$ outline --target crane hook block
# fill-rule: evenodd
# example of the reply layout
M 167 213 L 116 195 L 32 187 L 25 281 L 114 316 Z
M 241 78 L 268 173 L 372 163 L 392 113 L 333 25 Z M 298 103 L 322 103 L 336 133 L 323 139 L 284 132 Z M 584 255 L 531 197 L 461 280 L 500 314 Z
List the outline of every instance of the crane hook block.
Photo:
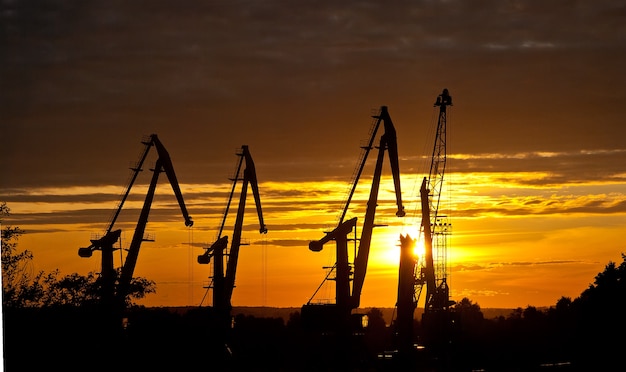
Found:
M 185 221 L 185 225 L 188 227 L 192 227 L 194 223 L 191 217 L 188 217 Z
M 318 241 L 310 241 L 309 244 L 309 249 L 312 251 L 316 252 L 320 252 L 323 248 L 323 244 Z
M 215 254 L 215 252 L 219 251 L 223 252 L 223 250 L 227 248 L 228 242 L 228 236 L 223 236 L 214 242 L 207 250 L 205 254 L 197 256 L 197 260 L 199 264 L 209 264 L 211 256 Z

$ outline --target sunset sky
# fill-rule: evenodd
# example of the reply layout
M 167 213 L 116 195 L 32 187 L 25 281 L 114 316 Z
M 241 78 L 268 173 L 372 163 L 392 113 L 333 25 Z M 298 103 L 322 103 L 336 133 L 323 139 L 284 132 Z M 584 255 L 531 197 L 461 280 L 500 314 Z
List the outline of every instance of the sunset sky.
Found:
M 399 234 L 414 233 L 420 223 L 419 186 L 428 169 L 433 143 L 435 99 L 446 87 L 454 100 L 448 118 L 447 212 L 453 225 L 449 253 L 451 298 L 467 297 L 484 308 L 550 306 L 563 296 L 576 298 L 610 262 L 621 262 L 626 219 L 626 5 L 622 1 L 436 0 L 385 2 L 367 1 L 60 1 L 0 0 L 0 201 L 6 201 L 13 214 L 2 222 L 25 229 L 17 247 L 34 252 L 33 272 L 59 270 L 63 274 L 99 271 L 100 255 L 82 259 L 76 252 L 107 227 L 147 136 L 156 133 L 171 156 L 194 227 L 188 230 L 165 175 L 160 179 L 146 231 L 157 238 L 142 245 L 135 274 L 156 281 L 158 291 L 140 302 L 148 306 L 200 305 L 211 269 L 195 260 L 216 238 L 242 144 L 248 145 L 256 167 L 267 234 L 261 236 L 251 191 L 248 195 L 244 237 L 250 244 L 241 248 L 232 305 L 298 307 L 309 301 L 334 259 L 334 244 L 317 253 L 308 250 L 308 241 L 320 239 L 336 221 L 361 150 L 367 140 L 373 113 L 387 105 L 397 133 L 403 197 L 408 214 L 403 218 L 395 217 L 395 199 L 387 157 L 384 166 L 376 220 L 389 226 L 375 229 L 361 306 L 394 307 L 396 298 Z M 154 149 L 116 226 L 122 229 L 123 247 L 129 245 L 156 158 Z M 349 214 L 362 222 L 376 154 L 371 154 Z M 232 235 L 236 204 L 223 233 Z M 331 291 L 317 296 L 333 298 Z

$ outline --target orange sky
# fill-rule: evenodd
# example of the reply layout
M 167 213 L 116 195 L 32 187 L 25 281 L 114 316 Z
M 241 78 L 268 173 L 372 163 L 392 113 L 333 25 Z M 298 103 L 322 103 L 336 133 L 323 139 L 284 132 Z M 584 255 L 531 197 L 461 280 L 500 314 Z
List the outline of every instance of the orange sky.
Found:
M 241 145 L 248 145 L 256 164 L 268 234 L 259 236 L 253 199 L 249 197 L 244 236 L 252 244 L 242 247 L 233 305 L 302 306 L 316 290 L 335 254 L 331 246 L 318 253 L 307 250 L 308 240 L 321 238 L 325 227 L 332 225 L 371 122 L 371 113 L 386 104 L 397 131 L 403 194 L 410 216 L 397 220 L 389 180 L 381 190 L 377 217 L 391 225 L 376 229 L 362 300 L 362 306 L 394 306 L 396 293 L 398 235 L 418 226 L 417 192 L 432 146 L 433 102 L 444 87 L 449 89 L 454 101 L 449 124 L 449 179 L 453 230 L 449 262 L 452 299 L 468 297 L 483 307 L 553 306 L 561 296 L 577 297 L 609 261 L 620 261 L 626 205 L 625 137 L 626 37 L 624 5 L 605 0 L 563 7 L 556 3 L 483 1 L 480 7 L 469 1 L 400 2 L 392 7 L 383 2 L 318 2 L 294 5 L 283 2 L 155 2 L 95 2 L 80 6 L 54 0 L 46 7 L 13 1 L 0 16 L 7 37 L 0 41 L 0 82 L 0 137 L 0 201 L 6 201 L 13 215 L 4 222 L 27 230 L 18 246 L 35 252 L 34 269 L 85 273 L 99 268 L 99 258 L 80 259 L 76 249 L 88 245 L 91 234 L 102 234 L 126 184 L 129 166 L 138 159 L 142 137 L 156 132 L 169 151 L 190 213 L 196 224 L 188 231 L 164 176 L 160 182 L 147 231 L 156 235 L 156 242 L 143 244 L 135 274 L 157 281 L 157 292 L 143 302 L 150 305 L 195 305 L 202 299 L 209 269 L 194 260 L 215 237 Z M 128 246 L 149 177 L 144 174 L 118 223 Z M 353 203 L 366 200 L 372 169 L 361 180 L 364 188 Z
M 609 212 L 623 204 L 623 183 L 615 182 L 531 186 L 527 185 L 550 176 L 544 173 L 483 172 L 448 175 L 449 191 L 444 193 L 454 207 L 446 212 L 453 224 L 449 254 L 451 297 L 456 300 L 467 297 L 485 307 L 550 306 L 562 296 L 577 297 L 610 260 L 619 261 L 622 250 L 619 237 L 623 230 L 624 214 Z M 324 277 L 323 267 L 334 263 L 334 247 L 331 243 L 320 253 L 309 251 L 307 242 L 322 238 L 324 231 L 335 223 L 341 203 L 349 186 L 348 181 L 302 182 L 263 182 L 263 165 L 257 165 L 261 202 L 269 232 L 260 236 L 254 200 L 249 190 L 243 238 L 251 244 L 241 248 L 233 304 L 240 306 L 300 306 L 308 301 Z M 143 242 L 135 274 L 157 281 L 157 292 L 141 302 L 147 305 L 196 305 L 202 302 L 211 267 L 197 264 L 196 259 L 216 238 L 231 184 L 181 184 L 187 207 L 195 222 L 193 229 L 186 228 L 171 189 L 164 176 L 159 186 L 146 232 L 156 236 L 156 242 Z M 124 186 L 38 190 L 49 199 L 62 199 L 65 193 L 86 201 L 69 203 L 40 201 L 9 203 L 14 216 L 6 221 L 22 227 L 29 232 L 20 239 L 20 247 L 35 252 L 34 271 L 60 268 L 64 273 L 98 271 L 100 262 L 98 252 L 90 259 L 78 258 L 77 248 L 86 245 L 93 234 L 102 233 Z M 399 234 L 415 234 L 420 219 L 416 188 L 422 175 L 406 173 L 402 177 L 404 203 L 408 213 L 405 218 L 395 217 L 395 197 L 387 163 L 375 221 L 390 226 L 375 228 L 369 265 L 361 305 L 394 307 L 396 296 Z M 128 247 L 146 188 L 138 185 L 134 190 L 116 226 L 124 230 L 122 246 Z M 370 159 L 347 217 L 358 217 L 361 225 L 371 182 L 371 170 L 374 159 Z M 240 188 L 239 184 L 223 235 L 231 236 Z M 333 287 L 323 288 L 314 301 L 334 299 Z M 98 216 L 102 220 L 77 224 L 75 214 Z M 88 202 L 97 193 L 112 196 L 111 200 Z M 412 162 L 406 158 L 401 164 L 401 169 Z M 203 304 L 210 305 L 210 294 Z M 118 265 L 122 259 L 116 255 Z

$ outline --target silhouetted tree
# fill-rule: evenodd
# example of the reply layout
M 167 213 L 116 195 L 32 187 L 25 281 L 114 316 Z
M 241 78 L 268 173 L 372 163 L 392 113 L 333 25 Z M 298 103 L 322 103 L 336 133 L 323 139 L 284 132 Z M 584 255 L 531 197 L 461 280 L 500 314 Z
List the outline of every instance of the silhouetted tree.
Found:
M 458 322 L 454 328 L 453 342 L 451 343 L 452 353 L 455 357 L 451 358 L 451 362 L 457 367 L 461 369 L 469 367 L 466 366 L 474 366 L 485 357 L 484 352 L 486 348 L 485 343 L 485 329 L 486 322 L 480 307 L 477 303 L 473 303 L 469 298 L 465 297 L 456 303 L 451 309 L 452 313 L 455 314 L 455 318 Z
M 623 313 L 626 302 L 626 255 L 622 253 L 622 262 L 619 266 L 614 262 L 609 262 L 602 271 L 595 277 L 595 281 L 574 300 L 570 306 L 572 326 L 576 331 L 575 341 L 572 342 L 573 356 L 582 367 L 598 370 L 612 370 L 621 366 L 616 357 L 626 349 L 626 325 L 623 319 Z
M 557 301 L 555 309 L 560 312 L 565 311 L 571 306 L 572 302 L 571 298 L 563 296 Z
M 293 329 L 297 329 L 301 327 L 302 326 L 301 315 L 299 311 L 295 311 L 295 312 L 290 313 L 289 318 L 287 322 L 287 327 Z
M 371 330 L 378 332 L 386 328 L 386 323 L 384 319 L 383 313 L 379 308 L 374 307 L 367 312 L 368 322 L 367 328 Z
M 91 271 L 86 277 L 75 273 L 59 278 L 59 269 L 48 273 L 41 271 L 33 274 L 32 263 L 34 257 L 33 252 L 26 250 L 18 252 L 18 238 L 25 232 L 18 227 L 7 225 L 2 227 L 1 246 L 2 280 L 2 303 L 4 307 L 15 308 L 61 306 L 82 306 L 95 304 L 99 301 L 101 281 L 98 275 Z M 156 282 L 140 277 L 132 278 L 126 306 L 136 305 L 134 301 L 144 298 L 147 294 L 156 292 Z M 10 216 L 10 210 L 4 201 L 0 206 L 0 222 L 6 217 Z
M 33 256 L 32 252 L 26 250 L 18 252 L 17 248 L 18 238 L 25 232 L 18 227 L 14 227 L 10 225 L 3 225 L 1 233 L 1 256 L 2 278 L 2 302 L 4 307 L 14 308 L 18 308 L 31 306 L 36 300 L 38 294 L 32 284 L 37 282 L 43 274 L 41 273 L 34 275 L 32 271 L 32 262 Z M 10 211 L 5 201 L 0 206 L 0 223 L 6 217 L 10 216 Z
M 385 322 L 382 311 L 377 308 L 372 308 L 367 312 L 368 322 L 367 327 L 365 330 L 365 344 L 369 353 L 375 354 L 385 351 L 389 344 L 391 336 Z
M 480 324 L 484 318 L 484 316 L 479 305 L 473 303 L 470 299 L 465 297 L 455 304 L 453 311 L 459 314 L 459 319 L 461 323 L 465 325 Z
M 626 303 L 626 255 L 622 253 L 623 262 L 617 267 L 615 262 L 609 262 L 605 267 L 604 271 L 598 274 L 595 278 L 594 284 L 591 284 L 586 290 L 581 293 L 580 297 L 575 300 L 577 306 L 591 306 L 595 308 L 600 308 L 607 306 L 614 307 L 617 303 L 622 304 Z

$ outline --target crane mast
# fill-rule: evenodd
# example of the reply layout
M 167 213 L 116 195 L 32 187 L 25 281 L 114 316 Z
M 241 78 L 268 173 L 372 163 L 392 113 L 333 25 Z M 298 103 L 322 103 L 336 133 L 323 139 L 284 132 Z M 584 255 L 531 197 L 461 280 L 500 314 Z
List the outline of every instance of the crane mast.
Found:
M 439 111 L 435 141 L 432 154 L 429 175 L 427 179 L 425 178 L 420 189 L 420 197 L 422 208 L 422 217 L 421 230 L 425 245 L 424 275 L 426 284 L 425 312 L 447 310 L 449 303 L 449 292 L 447 282 L 447 240 L 450 225 L 447 221 L 447 216 L 441 214 L 439 209 L 447 159 L 447 107 L 452 105 L 452 99 L 447 89 L 443 89 L 443 93 L 438 96 L 434 106 L 439 107 Z

